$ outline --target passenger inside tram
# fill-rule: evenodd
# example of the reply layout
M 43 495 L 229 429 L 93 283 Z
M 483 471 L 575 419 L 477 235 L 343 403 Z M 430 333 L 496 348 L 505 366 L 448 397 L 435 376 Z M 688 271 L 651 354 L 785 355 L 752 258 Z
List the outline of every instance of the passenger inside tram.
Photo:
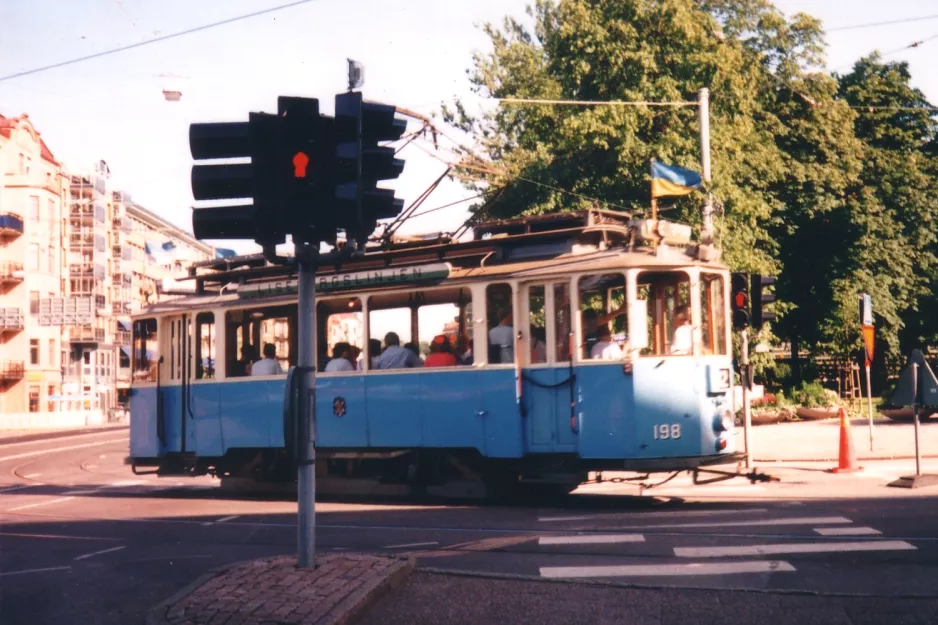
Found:
M 266 343 L 263 348 L 264 358 L 257 361 L 250 366 L 250 376 L 276 375 L 284 373 L 280 364 L 276 358 L 276 346 L 271 343 Z
M 489 331 L 490 363 L 508 363 L 513 362 L 514 358 L 513 349 L 514 334 L 512 324 L 512 308 L 504 306 L 497 310 L 496 317 L 498 324 Z
M 670 349 L 670 353 L 674 355 L 685 355 L 691 353 L 693 344 L 693 327 L 691 324 L 689 310 L 686 305 L 682 305 L 675 310 L 673 323 L 674 323 L 673 335 Z
M 229 373 L 229 377 L 235 377 L 248 376 L 252 375 L 253 363 L 256 353 L 253 345 L 246 343 L 241 347 L 241 358 L 234 363 L 233 370 Z
M 445 335 L 436 335 L 429 345 L 430 352 L 424 363 L 424 367 L 435 367 L 456 366 L 457 360 L 450 342 Z
M 413 351 L 401 346 L 399 336 L 394 332 L 388 332 L 385 337 L 385 349 L 373 362 L 374 369 L 389 369 L 421 367 L 423 364 L 420 359 Z
M 592 359 L 597 360 L 620 360 L 623 356 L 623 351 L 618 344 L 614 342 L 608 325 L 604 324 L 599 326 L 596 332 L 597 340 L 593 345 L 590 354 Z
M 324 372 L 329 372 L 354 371 L 351 355 L 352 351 L 352 346 L 347 342 L 339 342 L 334 345 L 333 350 L 332 357 L 326 365 Z

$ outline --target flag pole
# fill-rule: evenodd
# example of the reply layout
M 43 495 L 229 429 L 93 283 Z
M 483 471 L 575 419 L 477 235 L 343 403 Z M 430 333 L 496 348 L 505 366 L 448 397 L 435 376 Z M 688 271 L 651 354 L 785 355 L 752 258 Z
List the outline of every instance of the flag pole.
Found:
M 655 158 L 650 158 L 650 171 L 651 193 L 651 204 L 652 220 L 657 222 L 657 200 L 654 194 L 654 168 Z

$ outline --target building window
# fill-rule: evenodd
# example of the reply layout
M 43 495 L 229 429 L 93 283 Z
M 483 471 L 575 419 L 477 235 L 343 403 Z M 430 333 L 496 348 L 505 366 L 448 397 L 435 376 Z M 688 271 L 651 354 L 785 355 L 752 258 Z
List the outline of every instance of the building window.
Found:
M 26 170 L 25 169 L 25 159 L 24 154 L 20 153 L 18 157 L 18 171 L 20 174 L 24 174 Z
M 39 365 L 39 339 L 30 339 L 30 365 Z
M 29 245 L 27 259 L 27 271 L 39 271 L 39 258 L 40 254 L 39 245 L 36 243 L 30 243 Z
M 53 398 L 56 394 L 56 389 L 55 385 L 49 385 L 47 388 L 47 412 L 55 412 L 55 401 Z
M 55 339 L 51 338 L 48 341 L 48 368 L 55 368 L 56 364 L 56 354 L 57 350 L 56 348 Z
M 30 291 L 29 295 L 30 309 L 30 314 L 35 315 L 39 315 L 40 305 L 40 293 L 37 291 Z
M 40 220 L 40 202 L 38 196 L 30 196 L 29 213 L 29 220 L 34 223 L 38 223 Z
M 35 385 L 29 386 L 28 396 L 29 394 L 29 412 L 34 413 L 39 412 L 40 392 L 40 387 Z

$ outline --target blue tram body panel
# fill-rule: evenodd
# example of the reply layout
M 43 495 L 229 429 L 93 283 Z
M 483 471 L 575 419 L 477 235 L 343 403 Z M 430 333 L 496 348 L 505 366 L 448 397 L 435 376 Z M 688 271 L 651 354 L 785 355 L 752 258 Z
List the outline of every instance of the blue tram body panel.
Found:
M 508 369 L 462 369 L 317 377 L 317 445 L 321 448 L 475 448 L 483 457 L 520 458 L 526 454 L 571 453 L 590 460 L 643 459 L 712 456 L 734 452 L 732 432 L 722 434 L 728 444 L 721 450 L 718 445 L 722 433 L 714 426 L 728 407 L 726 393 L 712 391 L 713 369 L 732 367 L 728 357 L 642 358 L 632 363 L 632 373 L 624 373 L 622 362 L 576 366 L 571 414 L 569 367 L 542 368 L 524 371 L 522 406 L 515 399 L 515 371 Z M 282 426 L 284 379 L 245 379 L 222 382 L 201 382 L 186 388 L 189 406 L 184 415 L 181 386 L 162 386 L 164 443 L 158 443 L 157 390 L 152 386 L 132 390 L 131 455 L 140 459 L 188 450 L 200 457 L 221 457 L 230 449 L 283 448 L 284 442 Z M 186 447 L 181 447 L 184 420 Z

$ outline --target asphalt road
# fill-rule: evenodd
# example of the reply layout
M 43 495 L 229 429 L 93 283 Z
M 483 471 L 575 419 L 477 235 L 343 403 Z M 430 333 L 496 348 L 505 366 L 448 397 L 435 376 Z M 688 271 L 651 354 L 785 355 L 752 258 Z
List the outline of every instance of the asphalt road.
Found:
M 320 551 L 341 550 L 413 554 L 424 571 L 462 571 L 491 578 L 542 580 L 610 583 L 622 602 L 622 584 L 636 587 L 766 591 L 869 595 L 888 605 L 938 598 L 938 500 L 934 493 L 886 490 L 879 480 L 852 480 L 856 497 L 825 496 L 816 483 L 807 498 L 798 494 L 809 487 L 788 482 L 752 486 L 739 482 L 692 488 L 678 481 L 638 497 L 621 484 L 599 484 L 547 507 L 320 502 L 317 506 L 317 546 Z M 219 490 L 213 480 L 136 476 L 122 464 L 127 448 L 126 430 L 0 445 L 0 620 L 4 623 L 142 623 L 147 610 L 210 569 L 238 560 L 295 552 L 295 500 L 230 495 Z M 591 593 L 543 592 L 564 606 L 578 596 L 585 606 Z M 441 599 L 453 594 L 447 584 L 436 583 Z M 484 582 L 463 577 L 467 590 Z M 684 596 L 699 591 L 664 590 Z M 531 594 L 518 591 L 516 601 Z

